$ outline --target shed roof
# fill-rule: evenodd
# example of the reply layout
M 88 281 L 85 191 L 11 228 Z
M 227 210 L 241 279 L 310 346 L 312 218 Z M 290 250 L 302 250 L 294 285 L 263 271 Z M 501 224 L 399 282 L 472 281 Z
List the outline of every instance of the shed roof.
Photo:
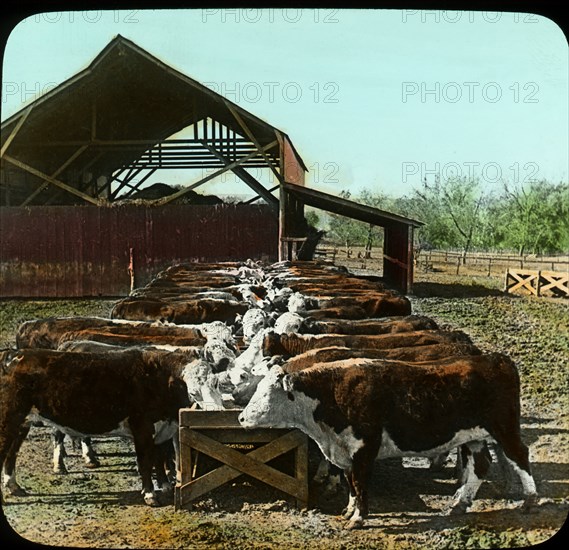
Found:
M 279 134 L 289 141 L 285 133 L 184 74 L 171 67 L 121 35 L 117 35 L 86 68 L 37 99 L 3 122 L 1 126 L 1 142 L 2 152 L 47 174 L 52 174 L 76 154 L 72 162 L 65 166 L 65 170 L 88 168 L 93 174 L 109 174 L 119 168 L 134 162 L 148 149 L 184 128 L 207 118 L 217 121 L 243 137 L 244 131 L 232 110 L 239 114 L 261 147 L 274 142 Z M 279 157 L 279 146 L 275 145 L 266 152 L 274 159 Z M 293 146 L 293 151 L 304 171 L 306 167 Z M 61 181 L 67 181 L 62 174 Z
M 354 219 L 375 225 L 385 227 L 401 226 L 401 225 L 417 227 L 424 225 L 423 222 L 392 213 L 373 207 L 362 204 L 317 190 L 288 183 L 284 183 L 283 187 L 285 191 L 290 193 L 296 198 L 306 205 L 321 209 Z

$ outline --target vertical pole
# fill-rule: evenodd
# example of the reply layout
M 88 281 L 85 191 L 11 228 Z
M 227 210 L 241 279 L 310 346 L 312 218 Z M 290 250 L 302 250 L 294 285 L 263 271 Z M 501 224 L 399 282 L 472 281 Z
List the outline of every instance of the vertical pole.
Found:
M 407 274 L 406 287 L 405 292 L 411 295 L 413 291 L 414 267 L 414 228 L 411 224 L 408 227 L 408 243 L 407 266 Z
M 134 258 L 133 249 L 131 246 L 129 249 L 129 262 L 128 271 L 130 278 L 130 290 L 131 294 L 134 289 L 135 282 L 134 269 Z
M 279 261 L 284 261 L 288 259 L 287 254 L 287 244 L 284 240 L 287 234 L 286 221 L 286 192 L 281 184 L 279 187 L 279 241 L 278 245 L 279 249 Z

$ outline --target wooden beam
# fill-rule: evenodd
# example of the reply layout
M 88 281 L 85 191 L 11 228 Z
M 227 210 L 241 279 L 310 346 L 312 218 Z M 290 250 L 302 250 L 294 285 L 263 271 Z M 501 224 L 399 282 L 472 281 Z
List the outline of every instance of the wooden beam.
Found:
M 68 192 L 81 198 L 86 201 L 96 205 L 101 205 L 103 202 L 79 191 L 76 189 L 32 167 L 24 163 L 5 154 L 4 159 L 8 162 L 31 174 L 36 176 Z
M 273 165 L 267 154 L 263 151 L 259 142 L 244 121 L 235 108 L 227 101 L 224 102 L 232 114 L 246 134 L 248 138 L 252 141 L 255 146 L 261 153 L 268 165 L 275 175 L 278 181 L 280 182 L 284 181 L 284 176 L 277 171 Z
M 278 199 L 271 194 L 262 184 L 242 167 L 235 167 L 231 170 L 252 189 L 260 195 L 273 209 L 278 210 Z M 214 147 L 209 145 L 204 141 L 204 145 L 213 155 L 227 166 L 231 164 L 231 161 L 218 152 Z
M 251 204 L 260 199 L 261 198 L 258 194 L 257 196 L 245 202 L 244 204 Z M 267 190 L 270 194 L 271 193 L 279 188 L 280 184 L 277 185 Z
M 6 151 L 15 137 L 19 131 L 33 108 L 33 103 L 22 115 L 18 121 L 18 122 L 6 140 L 4 144 L 0 150 L 0 158 L 4 157 Z
M 248 160 L 258 155 L 259 151 L 256 150 L 242 158 L 207 176 L 201 180 L 167 197 L 153 201 L 153 203 L 162 205 L 166 204 L 186 194 L 191 190 L 201 185 L 238 166 L 239 166 Z M 275 146 L 278 142 L 274 141 L 264 147 L 263 150 L 269 149 Z
M 73 162 L 78 156 L 85 151 L 89 147 L 86 145 L 77 150 L 69 159 L 54 172 L 52 173 L 50 177 L 55 178 Z M 22 207 L 26 206 L 41 192 L 50 184 L 44 180 L 32 194 L 26 198 L 20 206 Z
M 407 260 L 408 264 L 406 286 L 405 293 L 412 294 L 414 274 L 414 228 L 411 224 L 408 228 L 407 255 Z
M 120 191 L 127 185 L 130 189 L 127 193 L 123 198 L 127 198 L 131 196 L 133 192 L 139 189 L 142 184 L 151 176 L 156 172 L 156 169 L 151 169 L 134 185 L 129 183 L 130 180 L 126 178 L 121 181 L 117 180 L 120 184 L 115 191 L 111 194 L 111 198 L 114 200 L 117 196 Z M 139 173 L 143 169 L 141 168 L 135 175 Z
M 96 131 L 97 115 L 96 102 L 93 102 L 91 106 L 91 141 L 94 141 L 96 138 Z
M 284 186 L 280 184 L 279 189 L 279 240 L 278 261 L 284 261 L 289 260 L 288 255 L 288 245 L 285 241 L 287 234 L 286 211 L 287 192 L 284 190 Z

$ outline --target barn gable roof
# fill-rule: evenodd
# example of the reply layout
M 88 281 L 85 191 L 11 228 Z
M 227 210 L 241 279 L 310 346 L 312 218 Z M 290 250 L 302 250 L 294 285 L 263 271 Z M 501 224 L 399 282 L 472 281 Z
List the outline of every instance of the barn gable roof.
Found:
M 1 126 L 1 141 L 3 162 L 9 157 L 52 177 L 73 187 L 81 185 L 71 180 L 84 170 L 96 175 L 107 175 L 120 168 L 136 162 L 146 151 L 182 129 L 208 119 L 216 121 L 218 130 L 222 127 L 249 142 L 265 147 L 278 140 L 285 140 L 290 144 L 299 165 L 306 171 L 306 167 L 286 134 L 195 80 L 173 68 L 119 34 L 108 44 L 86 68 L 43 95 L 3 122 Z M 278 166 L 279 145 L 275 144 L 265 150 L 265 154 Z M 203 154 L 215 162 L 214 156 L 206 150 Z M 249 132 L 244 131 L 243 122 Z

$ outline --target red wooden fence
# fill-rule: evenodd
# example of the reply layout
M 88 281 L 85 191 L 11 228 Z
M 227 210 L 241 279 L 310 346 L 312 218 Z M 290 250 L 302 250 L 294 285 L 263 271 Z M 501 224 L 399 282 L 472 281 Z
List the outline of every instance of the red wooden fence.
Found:
M 89 206 L 55 206 L 0 209 L 0 297 L 55 297 L 124 296 L 131 290 L 130 262 L 134 270 L 134 284 L 138 287 L 144 285 L 159 271 L 175 263 L 199 261 L 220 261 L 243 260 L 249 258 L 273 261 L 277 260 L 278 221 L 267 205 L 169 205 L 158 207 L 131 204 L 105 207 Z

